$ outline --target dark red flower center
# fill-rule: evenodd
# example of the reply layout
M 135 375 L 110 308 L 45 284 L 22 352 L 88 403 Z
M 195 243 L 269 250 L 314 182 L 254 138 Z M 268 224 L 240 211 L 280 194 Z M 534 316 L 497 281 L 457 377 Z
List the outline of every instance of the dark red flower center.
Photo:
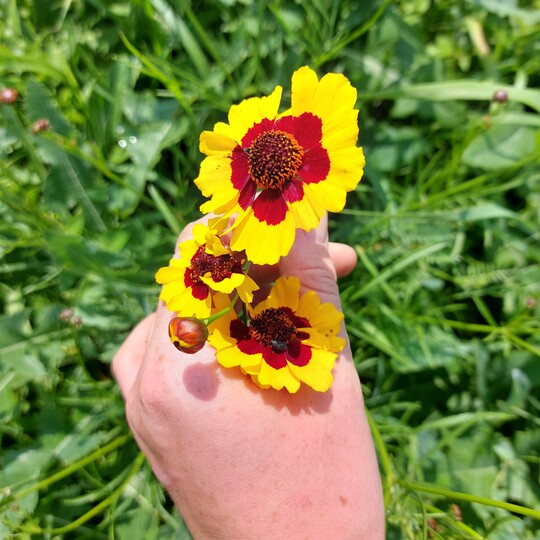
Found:
M 190 269 L 191 278 L 194 283 L 202 283 L 201 277 L 210 273 L 214 282 L 219 282 L 230 277 L 233 272 L 241 272 L 241 265 L 230 254 L 226 254 L 218 256 L 206 253 L 204 246 L 200 246 L 191 260 Z
M 262 189 L 278 189 L 287 181 L 293 179 L 297 174 L 302 164 L 304 150 L 292 135 L 283 131 L 271 130 L 260 134 L 256 137 L 248 151 L 249 155 L 248 159 L 249 171 L 251 177 L 258 187 Z
M 249 330 L 250 337 L 266 346 L 270 346 L 275 352 L 284 352 L 292 338 L 295 337 L 297 329 L 285 311 L 279 308 L 268 308 L 253 318 L 251 320 Z

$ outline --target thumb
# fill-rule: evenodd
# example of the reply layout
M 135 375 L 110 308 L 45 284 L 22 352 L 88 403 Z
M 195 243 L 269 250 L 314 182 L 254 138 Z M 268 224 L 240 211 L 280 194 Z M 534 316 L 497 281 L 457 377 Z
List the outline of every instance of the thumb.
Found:
M 331 302 L 340 310 L 339 293 L 337 283 L 337 277 L 335 267 L 329 254 L 328 239 L 327 215 L 325 215 L 317 228 L 309 232 L 297 230 L 295 241 L 289 254 L 280 261 L 281 274 L 285 276 L 298 276 L 302 289 L 315 291 L 323 302 Z

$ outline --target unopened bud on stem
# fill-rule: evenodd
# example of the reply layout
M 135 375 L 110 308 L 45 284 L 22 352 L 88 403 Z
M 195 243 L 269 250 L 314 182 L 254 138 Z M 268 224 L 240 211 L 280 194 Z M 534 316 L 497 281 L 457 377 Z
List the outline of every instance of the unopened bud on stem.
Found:
M 18 91 L 13 88 L 4 88 L 0 90 L 0 103 L 3 104 L 13 104 L 18 98 Z
M 192 317 L 174 317 L 169 324 L 168 331 L 170 339 L 174 346 L 180 351 L 189 354 L 195 353 L 203 347 L 208 337 L 208 331 L 204 322 L 199 319 Z

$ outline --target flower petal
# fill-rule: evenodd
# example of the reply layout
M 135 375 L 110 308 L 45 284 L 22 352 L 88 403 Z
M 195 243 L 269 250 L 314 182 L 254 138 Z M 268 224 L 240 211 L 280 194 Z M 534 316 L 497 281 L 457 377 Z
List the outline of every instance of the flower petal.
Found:
M 231 152 L 235 147 L 238 144 L 232 136 L 235 132 L 231 132 L 230 126 L 224 123 L 217 123 L 214 127 L 213 131 L 205 131 L 201 133 L 199 148 L 201 152 L 208 156 L 213 155 L 225 155 Z
M 228 117 L 230 126 L 236 134 L 240 135 L 241 140 L 249 129 L 254 125 L 266 118 L 272 119 L 276 117 L 281 99 L 282 88 L 278 85 L 268 97 L 254 97 L 246 99 L 237 105 L 233 105 L 230 109 Z
M 170 283 L 170 282 L 178 280 L 183 280 L 184 275 L 185 271 L 185 267 L 166 266 L 168 267 L 163 267 L 158 270 L 155 276 L 157 283 L 162 284 Z
M 321 144 L 322 136 L 322 120 L 311 113 L 307 112 L 297 116 L 290 115 L 281 117 L 274 123 L 274 129 L 278 129 L 292 134 L 298 143 L 302 146 L 305 151 L 309 150 Z
M 289 211 L 282 222 L 276 225 L 268 225 L 255 217 L 252 209 L 248 209 L 241 215 L 237 217 L 231 239 L 231 248 L 235 251 L 240 251 L 245 250 L 247 258 L 255 264 L 273 264 L 277 262 L 281 256 L 285 256 L 289 251 L 294 241 L 295 233 L 295 224 L 292 216 Z
M 210 316 L 212 309 L 212 299 L 209 294 L 204 298 L 200 299 L 193 296 L 191 288 L 186 288 L 178 294 L 170 299 L 166 307 L 171 311 L 177 312 L 180 317 L 191 316 L 204 319 Z
M 268 346 L 264 346 L 262 350 L 263 361 L 273 368 L 277 370 L 287 367 L 287 360 L 284 353 L 276 353 L 272 348 Z
M 328 174 L 331 169 L 330 159 L 326 150 L 320 146 L 307 151 L 304 157 L 303 163 L 298 173 L 303 182 L 308 184 L 321 182 L 327 179 Z
M 284 355 L 289 363 L 296 366 L 301 367 L 309 364 L 312 358 L 312 348 L 306 345 L 297 339 L 293 339 L 288 345 L 286 353 Z
M 287 367 L 280 369 L 274 369 L 265 362 L 262 362 L 260 371 L 253 379 L 258 385 L 271 387 L 277 390 L 281 390 L 284 386 L 290 393 L 296 393 L 300 386 L 300 382 L 291 372 Z
M 249 304 L 253 301 L 253 292 L 259 289 L 259 287 L 255 281 L 246 274 L 243 282 L 237 289 L 240 298 L 244 303 Z
M 260 193 L 252 205 L 254 216 L 261 222 L 265 222 L 269 225 L 276 225 L 282 222 L 286 217 L 288 209 L 286 202 L 283 197 L 280 189 L 266 189 Z
M 318 85 L 318 80 L 317 73 L 305 65 L 293 73 L 291 87 L 291 112 L 294 116 L 298 116 L 307 111 L 311 111 L 311 107 Z
M 220 281 L 214 281 L 209 271 L 206 275 L 200 277 L 201 281 L 213 290 L 228 294 L 232 293 L 236 288 L 240 287 L 243 282 L 245 278 L 245 275 L 240 273 L 232 273 L 230 277 L 225 278 Z
M 332 370 L 336 356 L 335 354 L 327 351 L 312 349 L 313 357 L 309 363 L 301 367 L 290 364 L 289 369 L 293 375 L 301 381 L 317 391 L 324 392 L 330 388 L 333 382 Z

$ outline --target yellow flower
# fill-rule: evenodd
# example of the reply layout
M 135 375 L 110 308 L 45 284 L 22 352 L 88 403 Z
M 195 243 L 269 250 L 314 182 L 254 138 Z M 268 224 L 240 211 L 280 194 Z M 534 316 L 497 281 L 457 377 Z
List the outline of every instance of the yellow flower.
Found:
M 249 309 L 250 325 L 245 325 L 232 311 L 215 321 L 211 326 L 211 334 L 208 341 L 215 348 L 218 362 L 226 368 L 239 366 L 242 372 L 249 375 L 256 384 L 263 388 L 286 389 L 291 393 L 296 393 L 302 382 L 320 393 L 328 390 L 333 382 L 332 371 L 336 357 L 345 345 L 345 340 L 337 336 L 343 316 L 331 303 L 321 304 L 317 294 L 311 291 L 299 296 L 300 283 L 297 277 L 280 277 L 276 282 L 267 299 L 258 304 L 255 309 Z
M 220 296 L 229 301 L 228 295 L 236 290 L 243 303 L 250 303 L 253 298 L 253 292 L 259 288 L 254 281 L 244 273 L 241 261 L 233 255 L 232 251 L 224 245 L 215 231 L 202 224 L 196 224 L 193 229 L 193 238 L 180 244 L 180 259 L 171 259 L 167 267 L 160 268 L 156 274 L 156 281 L 163 285 L 160 297 L 171 311 L 177 312 L 180 317 L 195 317 L 204 319 L 209 317 L 213 311 L 214 303 Z
M 200 207 L 203 212 L 213 212 L 226 218 L 237 212 L 230 247 L 235 251 L 245 250 L 247 258 L 256 264 L 272 264 L 288 253 L 293 243 L 297 227 L 308 231 L 316 227 L 326 211 L 339 212 L 345 206 L 346 193 L 355 189 L 362 175 L 365 162 L 362 150 L 356 146 L 358 132 L 356 102 L 357 92 L 342 74 L 329 73 L 318 80 L 316 73 L 308 67 L 302 67 L 292 75 L 291 109 L 278 114 L 282 89 L 279 85 L 270 96 L 249 98 L 230 108 L 227 123 L 217 123 L 212 132 L 204 131 L 200 138 L 200 150 L 207 156 L 202 162 L 199 177 L 194 181 L 205 196 L 212 198 Z

